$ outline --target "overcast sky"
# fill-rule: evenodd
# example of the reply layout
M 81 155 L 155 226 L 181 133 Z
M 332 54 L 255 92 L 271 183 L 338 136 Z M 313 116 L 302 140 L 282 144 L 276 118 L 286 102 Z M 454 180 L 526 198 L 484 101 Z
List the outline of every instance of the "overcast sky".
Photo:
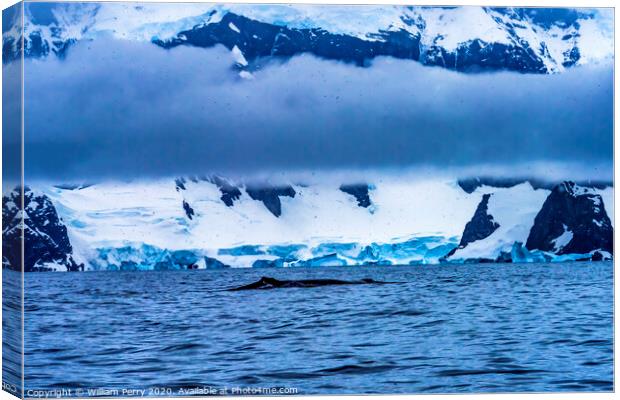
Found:
M 213 172 L 243 174 L 258 171 L 375 168 L 397 168 L 423 166 L 457 169 L 486 165 L 502 166 L 553 163 L 568 163 L 590 169 L 595 165 L 602 176 L 611 179 L 613 150 L 612 66 L 577 68 L 555 75 L 504 73 L 465 74 L 434 67 L 425 67 L 413 61 L 380 58 L 363 68 L 301 55 L 285 63 L 274 63 L 255 73 L 253 81 L 241 79 L 233 68 L 233 57 L 223 46 L 210 49 L 186 47 L 165 50 L 149 43 L 103 39 L 92 42 L 79 42 L 63 60 L 56 57 L 25 61 L 25 106 L 26 174 L 30 177 L 54 180 L 91 179 L 106 177 L 150 177 Z

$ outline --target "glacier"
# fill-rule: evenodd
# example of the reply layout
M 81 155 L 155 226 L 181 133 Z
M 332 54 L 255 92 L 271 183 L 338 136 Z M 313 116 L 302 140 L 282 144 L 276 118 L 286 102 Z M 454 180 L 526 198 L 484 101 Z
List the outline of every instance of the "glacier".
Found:
M 257 188 L 240 181 L 218 177 L 195 177 L 98 183 L 86 185 L 37 185 L 36 196 L 29 195 L 28 213 L 33 217 L 24 223 L 43 220 L 42 216 L 58 214 L 58 220 L 50 234 L 56 235 L 58 243 L 70 243 L 68 252 L 51 259 L 42 258 L 34 270 L 65 271 L 62 259 L 71 259 L 69 266 L 84 265 L 86 270 L 150 270 L 345 266 L 368 265 L 419 265 L 445 263 L 495 262 L 557 262 L 592 259 L 612 259 L 610 248 L 593 248 L 585 252 L 563 254 L 572 238 L 572 226 L 583 221 L 567 221 L 562 232 L 544 239 L 552 243 L 546 252 L 526 246 L 536 222 L 553 194 L 574 196 L 578 204 L 584 204 L 592 210 L 573 210 L 579 215 L 600 215 L 590 222 L 595 230 L 610 225 L 609 215 L 613 215 L 612 187 L 585 188 L 571 183 L 556 185 L 553 190 L 533 187 L 529 181 L 499 186 L 482 185 L 471 191 L 464 190 L 455 179 L 422 178 L 400 174 L 369 175 L 371 184 L 342 184 L 340 175 L 319 174 L 309 183 L 292 178 L 287 185 L 281 181 L 260 189 L 265 193 L 281 193 L 282 187 L 289 187 L 296 195 L 276 197 L 279 202 L 279 213 L 273 213 L 273 204 L 248 194 Z M 461 240 L 464 228 L 479 210 L 481 201 L 485 204 L 484 211 L 495 225 L 493 230 L 484 230 L 465 243 Z M 15 198 L 4 197 L 3 212 L 8 215 L 15 212 Z M 368 191 L 351 191 L 351 187 L 369 187 Z
M 253 199 L 242 185 L 233 202 L 222 196 L 223 181 L 196 177 L 188 179 L 104 183 L 75 188 L 69 185 L 46 186 L 43 191 L 54 203 L 59 214 L 66 225 L 76 260 L 83 262 L 91 269 L 121 269 L 204 268 L 217 262 L 227 266 L 242 267 L 382 264 L 414 264 L 435 263 L 457 244 L 460 226 L 465 223 L 477 201 L 475 197 L 463 192 L 455 182 L 420 181 L 404 182 L 398 177 L 382 179 L 381 185 L 371 185 L 372 208 L 360 206 L 357 197 L 343 190 L 334 178 L 326 178 L 324 183 L 290 185 L 296 193 L 295 197 L 281 197 L 281 215 L 276 215 L 259 199 Z M 228 182 L 225 190 L 231 191 L 234 184 Z M 440 215 L 435 215 L 437 207 L 445 209 Z M 191 207 L 193 214 L 187 215 L 185 207 Z
M 404 242 L 363 244 L 359 243 L 323 243 L 311 248 L 303 244 L 266 246 L 248 245 L 225 249 L 210 250 L 204 249 L 182 250 L 171 250 L 142 243 L 125 243 L 121 246 L 103 247 L 96 248 L 95 257 L 89 260 L 89 270 L 172 270 L 201 269 L 248 268 L 297 267 L 346 266 L 371 265 L 417 265 L 438 263 L 442 257 L 456 246 L 457 238 L 446 238 L 439 236 L 413 238 Z M 47 264 L 48 269 L 62 271 L 62 266 L 56 267 Z

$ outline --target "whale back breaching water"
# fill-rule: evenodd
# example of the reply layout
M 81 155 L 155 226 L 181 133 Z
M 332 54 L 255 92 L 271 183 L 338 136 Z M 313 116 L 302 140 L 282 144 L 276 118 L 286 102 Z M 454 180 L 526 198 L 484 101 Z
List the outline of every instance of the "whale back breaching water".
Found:
M 250 284 L 234 288 L 228 289 L 228 291 L 256 290 L 258 289 L 262 290 L 280 288 L 307 288 L 325 286 L 350 285 L 375 284 L 387 284 L 402 283 L 400 282 L 386 282 L 378 281 L 368 278 L 352 281 L 332 279 L 318 279 L 296 280 L 280 280 L 270 277 L 262 277 L 257 281 Z

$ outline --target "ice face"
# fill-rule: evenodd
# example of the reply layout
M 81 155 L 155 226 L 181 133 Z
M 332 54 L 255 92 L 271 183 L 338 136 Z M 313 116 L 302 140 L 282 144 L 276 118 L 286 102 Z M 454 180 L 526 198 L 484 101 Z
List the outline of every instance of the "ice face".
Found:
M 374 265 L 391 265 L 430 264 L 439 262 L 458 242 L 456 237 L 448 238 L 437 236 L 429 236 L 410 239 L 402 242 L 386 243 L 322 243 L 311 248 L 303 244 L 295 244 L 266 246 L 248 245 L 214 251 L 200 250 L 170 250 L 139 243 L 128 243 L 123 246 L 103 247 L 96 249 L 96 256 L 90 260 L 91 269 L 102 270 L 152 270 L 175 269 L 218 269 L 230 267 L 251 267 L 255 268 L 276 267 L 300 267 Z

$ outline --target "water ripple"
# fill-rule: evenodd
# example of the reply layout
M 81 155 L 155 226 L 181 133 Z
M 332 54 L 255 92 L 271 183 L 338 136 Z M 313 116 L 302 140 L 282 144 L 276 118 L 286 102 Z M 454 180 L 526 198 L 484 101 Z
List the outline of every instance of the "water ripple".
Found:
M 234 385 L 269 388 L 294 387 L 302 394 L 532 392 L 565 391 L 613 391 L 613 263 L 579 263 L 539 265 L 486 265 L 402 267 L 319 268 L 207 271 L 170 271 L 61 274 L 26 274 L 25 387 L 38 389 L 122 387 L 137 388 L 160 386 L 175 389 L 204 386 L 221 387 Z M 278 279 L 321 279 L 397 281 L 408 284 L 341 288 L 328 287 L 231 293 L 220 290 L 255 281 L 267 273 Z M 19 376 L 20 336 L 8 330 L 3 348 L 3 370 L 7 377 Z M 3 318 L 19 318 L 21 307 L 9 298 L 3 305 Z M 12 272 L 2 271 L 5 282 Z

